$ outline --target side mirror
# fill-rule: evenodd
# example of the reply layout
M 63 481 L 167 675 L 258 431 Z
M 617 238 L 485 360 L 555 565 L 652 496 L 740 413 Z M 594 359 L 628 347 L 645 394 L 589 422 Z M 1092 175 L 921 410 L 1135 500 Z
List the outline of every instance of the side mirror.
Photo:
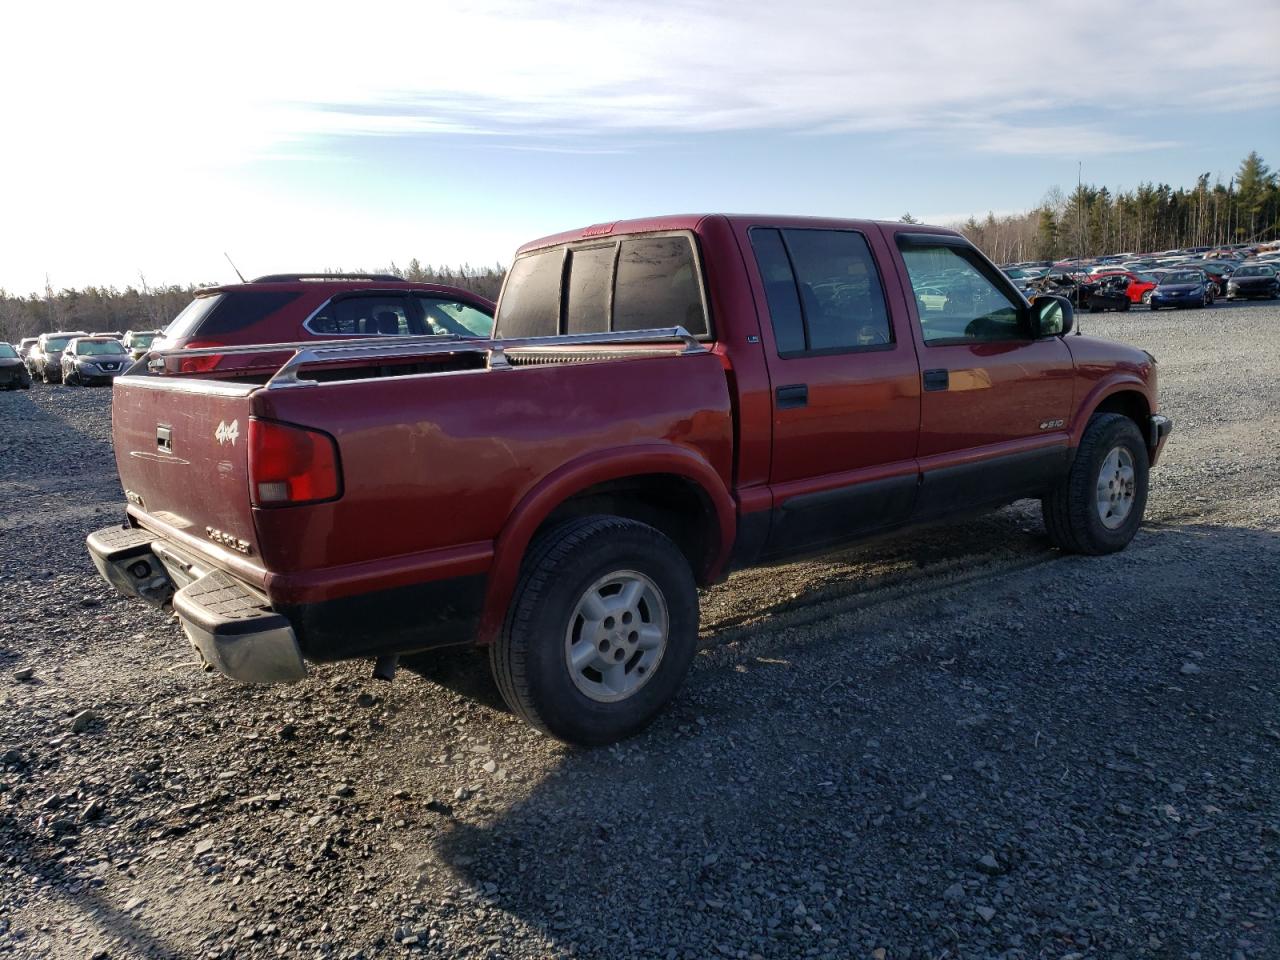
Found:
M 1074 312 L 1070 301 L 1064 297 L 1053 295 L 1039 295 L 1032 301 L 1030 319 L 1033 335 L 1037 338 L 1066 335 L 1074 327 Z

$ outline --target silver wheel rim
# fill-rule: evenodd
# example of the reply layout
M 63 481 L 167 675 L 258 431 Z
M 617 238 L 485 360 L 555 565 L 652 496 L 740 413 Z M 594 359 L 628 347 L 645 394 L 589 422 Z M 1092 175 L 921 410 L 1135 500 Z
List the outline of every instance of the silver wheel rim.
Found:
M 667 647 L 669 632 L 668 608 L 661 591 L 650 578 L 636 571 L 619 570 L 600 578 L 583 592 L 570 618 L 565 637 L 566 665 L 577 689 L 590 699 L 600 702 L 617 702 L 631 697 L 654 675 Z
M 1136 484 L 1133 456 L 1127 448 L 1118 446 L 1112 449 L 1104 460 L 1098 476 L 1097 489 L 1097 509 L 1102 525 L 1108 529 L 1116 529 L 1124 524 L 1133 508 Z

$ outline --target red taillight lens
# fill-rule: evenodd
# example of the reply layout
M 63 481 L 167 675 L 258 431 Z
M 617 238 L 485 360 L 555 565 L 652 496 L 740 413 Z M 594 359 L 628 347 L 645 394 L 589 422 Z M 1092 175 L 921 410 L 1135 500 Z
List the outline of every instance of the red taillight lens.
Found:
M 336 498 L 340 494 L 341 480 L 336 443 L 325 433 L 287 424 L 250 418 L 248 434 L 249 441 L 248 462 L 252 502 L 256 506 L 281 506 L 308 503 Z
M 182 358 L 179 363 L 179 372 L 186 373 L 196 373 L 212 371 L 217 368 L 223 356 L 216 355 L 204 355 L 186 358 Z
M 190 357 L 181 357 L 178 362 L 178 371 L 182 373 L 199 373 L 212 371 L 218 367 L 222 359 L 222 355 L 213 354 Z M 214 340 L 193 339 L 184 344 L 184 349 L 195 349 L 222 346 L 221 342 Z

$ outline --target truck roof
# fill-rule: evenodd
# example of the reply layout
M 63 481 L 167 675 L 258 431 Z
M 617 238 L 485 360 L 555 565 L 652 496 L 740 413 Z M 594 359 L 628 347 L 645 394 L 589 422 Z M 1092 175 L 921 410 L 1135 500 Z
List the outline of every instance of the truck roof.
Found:
M 696 231 L 705 220 L 719 217 L 731 223 L 748 222 L 753 225 L 769 225 L 804 227 L 865 227 L 872 224 L 888 224 L 910 228 L 917 231 L 955 235 L 956 231 L 946 228 L 921 224 L 905 224 L 898 221 L 885 221 L 776 214 L 745 214 L 701 213 L 697 214 L 674 214 L 601 223 L 546 236 L 523 244 L 516 252 L 516 257 L 530 250 L 596 237 L 604 237 L 616 234 L 630 234 L 685 230 Z

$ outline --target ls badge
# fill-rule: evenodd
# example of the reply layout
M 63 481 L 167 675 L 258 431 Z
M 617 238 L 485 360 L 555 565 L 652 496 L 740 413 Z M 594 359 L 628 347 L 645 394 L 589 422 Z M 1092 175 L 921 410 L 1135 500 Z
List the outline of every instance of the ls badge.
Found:
M 239 435 L 239 431 L 238 418 L 229 424 L 224 421 L 220 421 L 214 433 L 215 438 L 220 445 L 224 445 L 229 442 L 233 447 Z

